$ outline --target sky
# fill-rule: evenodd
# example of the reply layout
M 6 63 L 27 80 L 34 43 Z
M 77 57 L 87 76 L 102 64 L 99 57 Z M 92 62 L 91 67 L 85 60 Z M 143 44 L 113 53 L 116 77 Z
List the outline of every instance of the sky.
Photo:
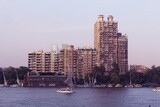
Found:
M 61 49 L 61 44 L 72 44 L 76 47 L 80 47 L 89 46 L 93 47 L 94 35 L 94 24 L 97 20 L 98 15 L 104 15 L 106 21 L 109 14 L 114 16 L 114 20 L 118 22 L 118 31 L 124 34 L 127 34 L 128 38 L 128 52 L 129 64 L 138 64 L 145 65 L 150 68 L 153 65 L 159 66 L 160 64 L 160 25 L 160 0 L 0 0 L 0 67 L 6 67 L 11 66 L 16 67 L 23 66 L 27 66 L 28 62 L 28 53 L 43 49 L 45 51 L 51 51 L 51 45 L 54 47 L 57 43 Z

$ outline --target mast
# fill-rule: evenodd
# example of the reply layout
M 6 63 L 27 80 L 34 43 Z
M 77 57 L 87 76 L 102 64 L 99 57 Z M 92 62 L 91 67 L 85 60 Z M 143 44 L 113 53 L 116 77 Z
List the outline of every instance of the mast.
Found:
M 132 85 L 131 76 L 131 69 L 130 72 L 130 87 Z
M 5 75 L 3 69 L 2 70 L 4 81 L 4 86 L 7 86 L 8 85 L 6 80 Z
M 68 66 L 67 79 L 63 82 L 66 83 L 71 89 L 73 87 L 72 74 L 70 67 Z
M 20 85 L 20 81 L 18 75 L 17 70 L 14 68 L 16 74 L 17 80 L 16 80 L 18 85 Z

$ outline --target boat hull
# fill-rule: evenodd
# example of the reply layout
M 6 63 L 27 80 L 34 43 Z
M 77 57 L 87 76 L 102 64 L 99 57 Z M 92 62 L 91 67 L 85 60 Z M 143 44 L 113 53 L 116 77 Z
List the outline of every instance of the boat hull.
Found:
M 76 92 L 72 90 L 57 90 L 58 93 L 71 94 Z

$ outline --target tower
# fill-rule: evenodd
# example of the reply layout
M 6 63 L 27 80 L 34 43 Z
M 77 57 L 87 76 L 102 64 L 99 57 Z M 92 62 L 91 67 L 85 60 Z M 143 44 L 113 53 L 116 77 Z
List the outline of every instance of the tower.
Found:
M 109 15 L 106 22 L 104 19 L 104 16 L 99 14 L 98 19 L 94 26 L 94 46 L 96 49 L 98 54 L 97 55 L 97 64 L 105 66 L 105 69 L 107 72 L 108 73 L 115 70 L 122 74 L 126 72 L 127 71 L 128 63 L 128 40 L 126 36 L 127 35 L 122 35 L 122 34 L 118 32 L 118 22 L 115 22 L 113 19 L 115 18 L 111 15 Z

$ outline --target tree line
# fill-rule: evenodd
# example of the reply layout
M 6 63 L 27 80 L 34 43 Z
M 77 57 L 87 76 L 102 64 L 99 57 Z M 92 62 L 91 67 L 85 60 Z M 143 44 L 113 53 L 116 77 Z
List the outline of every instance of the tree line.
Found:
M 84 84 L 84 81 L 89 84 L 92 83 L 92 85 L 95 81 L 96 79 L 96 84 L 100 85 L 103 84 L 112 84 L 113 86 L 117 84 L 120 84 L 124 86 L 129 84 L 131 79 L 133 85 L 134 84 L 139 84 L 147 86 L 160 86 L 160 66 L 156 67 L 157 66 L 153 66 L 144 72 L 145 73 L 137 72 L 136 70 L 132 69 L 127 72 L 126 73 L 121 75 L 118 73 L 118 69 L 115 64 L 115 66 L 111 72 L 106 75 L 104 66 L 95 66 L 91 73 L 85 75 L 85 77 L 80 79 L 76 79 L 75 82 L 78 84 Z M 17 68 L 11 67 L 4 68 L 0 68 L 0 84 L 3 84 L 4 82 L 4 74 L 6 79 L 8 85 L 15 84 L 18 75 L 19 80 L 24 80 L 24 76 L 29 72 L 31 71 L 26 67 L 20 66 L 22 67 Z
M 27 67 L 22 66 L 18 68 L 10 67 L 4 68 L 0 68 L 0 84 L 4 84 L 4 77 L 6 80 L 8 85 L 16 84 L 17 83 L 16 79 L 17 81 L 17 75 L 19 79 L 20 80 L 24 80 L 24 76 L 30 71 Z
M 104 66 L 99 66 L 101 67 L 96 66 L 96 68 L 95 66 L 92 73 L 90 73 L 90 78 L 93 78 L 93 75 L 96 75 L 96 84 L 112 84 L 113 86 L 117 84 L 120 84 L 124 86 L 130 84 L 130 80 L 132 83 L 133 84 L 140 84 L 146 86 L 160 86 L 160 66 L 157 67 L 153 66 L 145 71 L 146 72 L 139 72 L 134 69 L 129 70 L 129 71 L 124 74 L 119 75 L 118 70 L 115 65 L 115 69 L 113 66 L 113 70 L 106 75 L 105 74 L 105 70 Z

